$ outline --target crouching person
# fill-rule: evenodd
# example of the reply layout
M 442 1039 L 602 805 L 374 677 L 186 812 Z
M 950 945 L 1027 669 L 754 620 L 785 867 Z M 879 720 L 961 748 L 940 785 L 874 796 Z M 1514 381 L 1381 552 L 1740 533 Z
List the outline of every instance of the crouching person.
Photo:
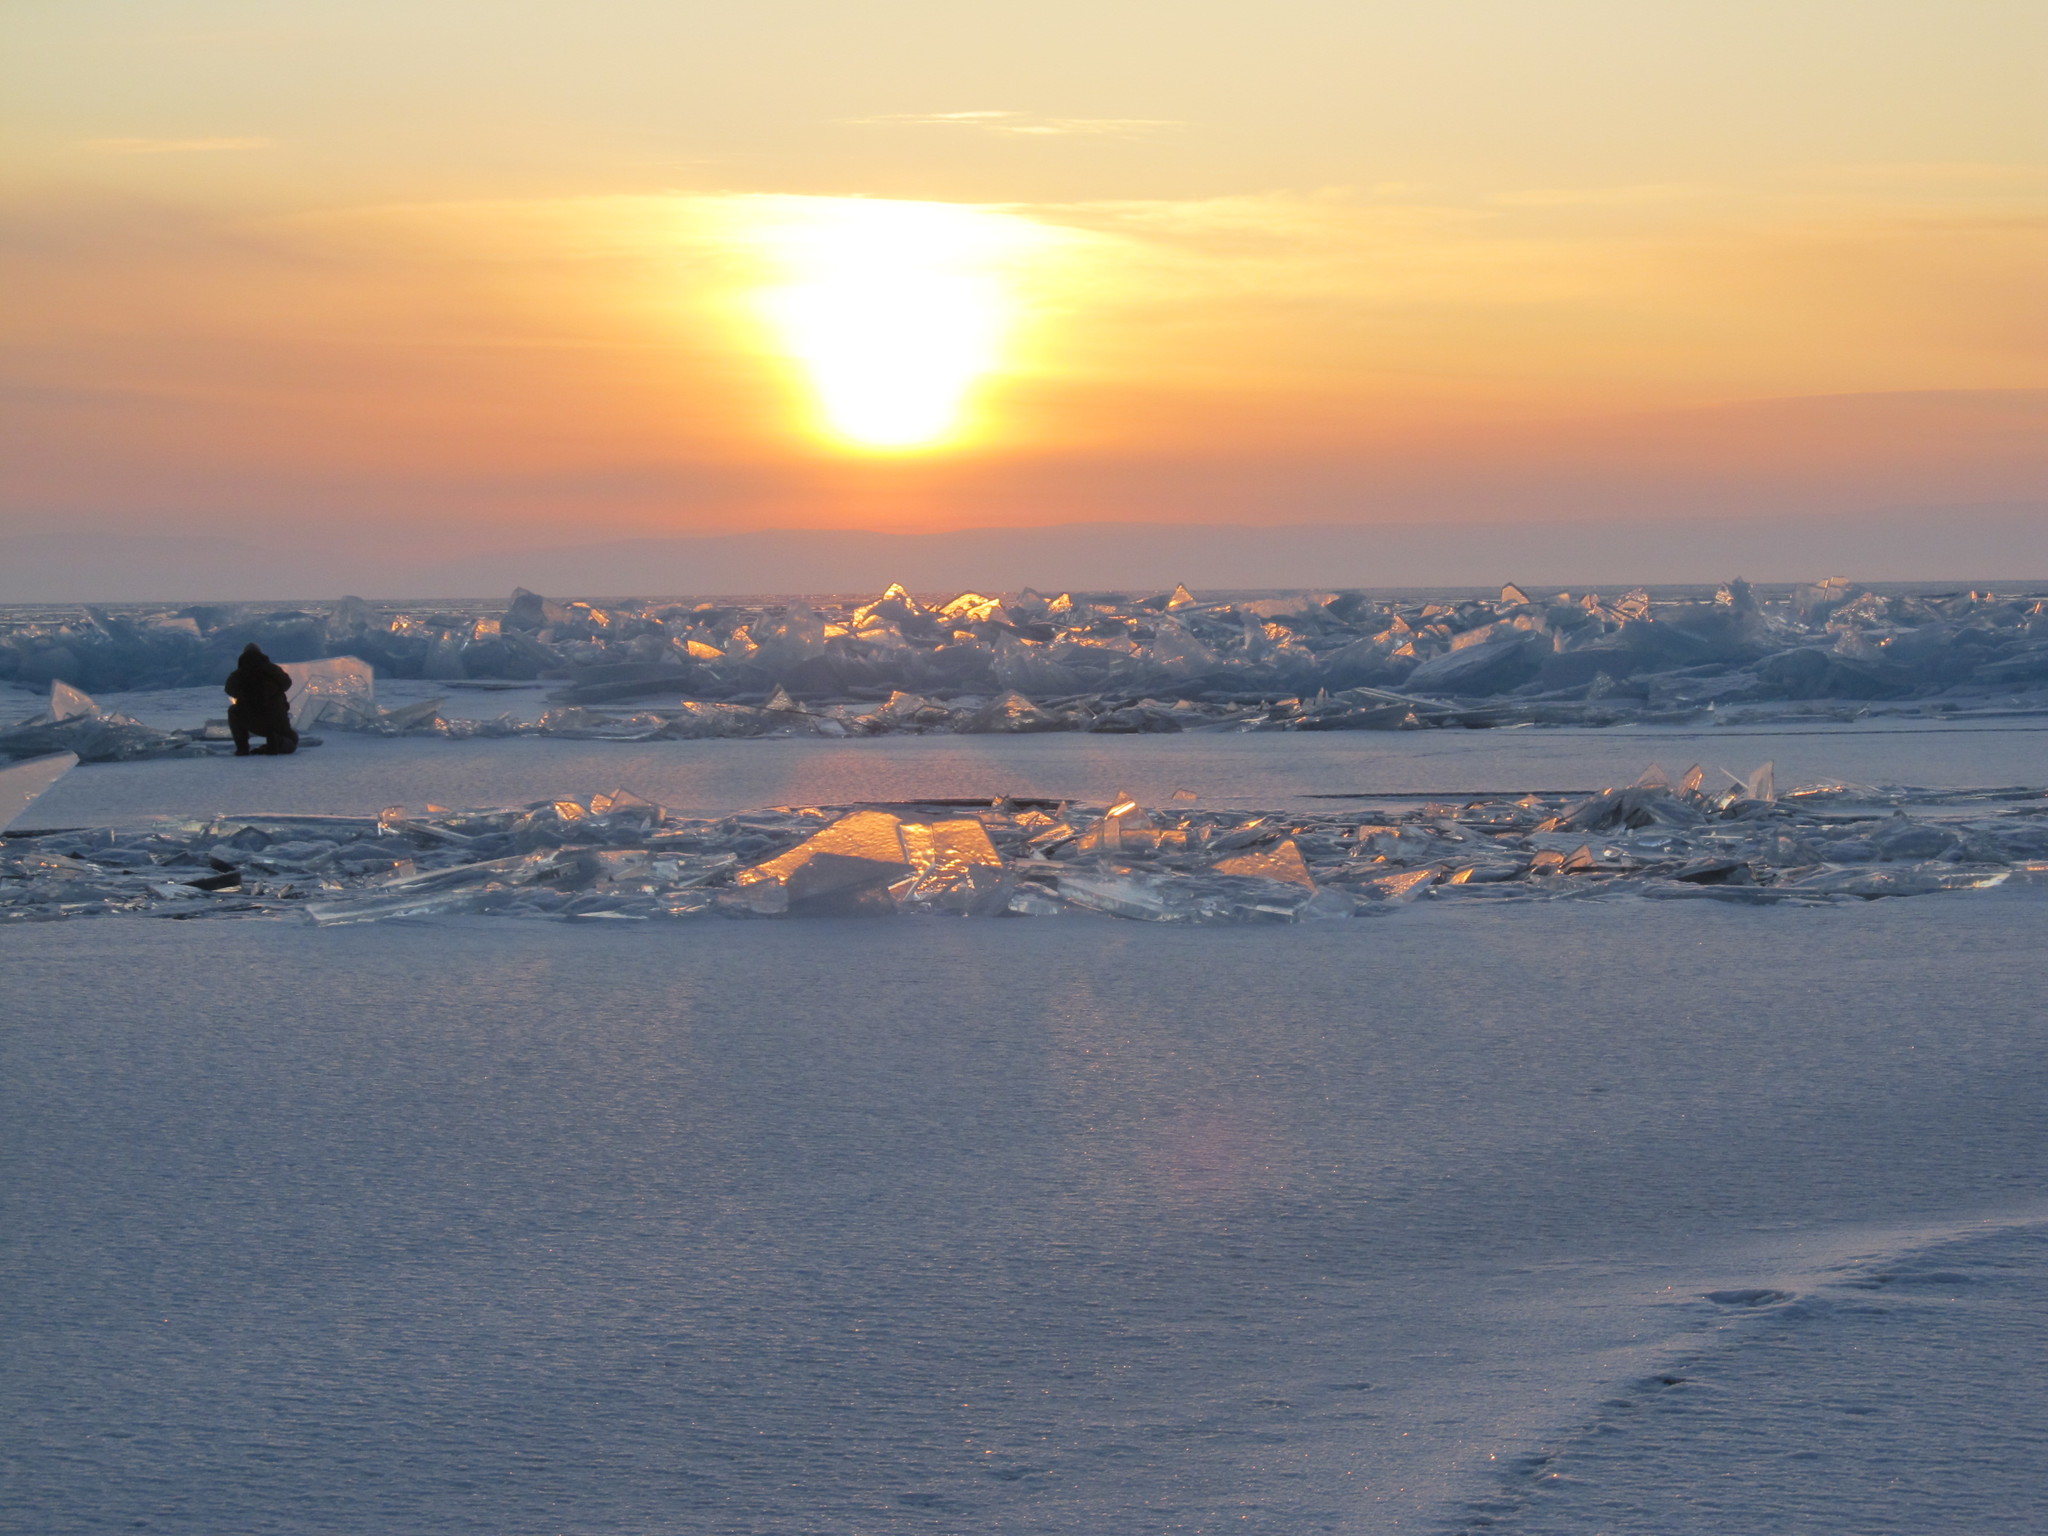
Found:
M 250 736 L 263 737 L 264 745 L 256 753 L 281 755 L 295 752 L 300 740 L 290 721 L 288 694 L 291 684 L 289 675 L 252 642 L 241 652 L 236 670 L 227 677 L 224 687 L 231 699 L 228 721 L 237 756 L 251 755 Z

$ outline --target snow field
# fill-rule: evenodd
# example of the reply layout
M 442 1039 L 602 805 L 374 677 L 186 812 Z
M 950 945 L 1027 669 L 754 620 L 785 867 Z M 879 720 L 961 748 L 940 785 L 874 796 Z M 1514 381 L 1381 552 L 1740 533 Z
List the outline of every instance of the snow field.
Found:
M 1580 903 L 1431 911 L 1336 928 L 1176 931 L 1118 923 L 817 922 L 653 931 L 451 922 L 340 929 L 110 920 L 0 932 L 12 1001 L 0 1038 L 6 1442 L 9 1517 L 33 1532 L 917 1532 L 2027 1529 L 2043 1399 L 2023 1368 L 2044 1273 L 2029 1228 L 1923 1263 L 1929 1232 L 2037 1215 L 2047 1174 L 2039 973 L 2048 899 L 2003 890 L 1814 910 Z

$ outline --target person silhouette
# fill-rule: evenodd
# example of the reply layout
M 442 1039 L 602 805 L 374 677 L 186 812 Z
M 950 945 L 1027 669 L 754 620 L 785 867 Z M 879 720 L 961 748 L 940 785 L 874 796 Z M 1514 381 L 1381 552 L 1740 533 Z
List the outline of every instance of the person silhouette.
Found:
M 290 676 L 251 641 L 241 652 L 236 669 L 225 680 L 224 688 L 231 698 L 228 721 L 237 756 L 251 755 L 250 736 L 265 738 L 258 754 L 283 755 L 295 752 L 300 740 L 291 723 L 287 696 L 291 685 Z

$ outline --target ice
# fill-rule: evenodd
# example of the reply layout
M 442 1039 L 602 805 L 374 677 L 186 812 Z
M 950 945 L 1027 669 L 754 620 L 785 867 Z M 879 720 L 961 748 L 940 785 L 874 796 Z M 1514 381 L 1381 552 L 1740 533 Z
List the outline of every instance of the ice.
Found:
M 1871 592 L 1834 578 L 1810 587 L 1761 590 L 1733 580 L 1710 599 L 1682 593 L 1532 597 L 1517 585 L 1461 596 L 1352 592 L 1269 596 L 1189 591 L 1142 599 L 1116 593 L 918 596 L 895 584 L 877 598 L 758 603 L 648 601 L 597 607 L 519 591 L 501 612 L 458 603 L 392 608 L 349 597 L 315 610 L 228 606 L 0 612 L 0 681 L 83 690 L 216 686 L 251 640 L 298 669 L 335 661 L 359 664 L 318 711 L 331 722 L 381 731 L 476 735 L 485 725 L 446 714 L 401 720 L 374 713 L 368 679 L 547 680 L 565 710 L 646 702 L 647 730 L 697 734 L 706 708 L 750 710 L 761 730 L 948 731 L 1351 730 L 1852 717 L 1874 711 L 1916 716 L 2048 708 L 2048 595 L 2036 590 Z M 910 721 L 873 708 L 893 692 L 920 697 L 932 712 Z M 539 734 L 591 734 L 605 721 L 565 715 Z M 988 705 L 1009 694 L 1030 701 L 1030 712 Z
M 355 657 L 345 656 L 307 662 L 291 662 L 282 665 L 293 682 L 288 696 L 293 727 L 300 731 L 325 720 L 341 726 L 369 726 L 381 720 L 376 703 L 373 668 Z
M 1145 921 L 1169 921 L 1191 916 L 1191 906 L 1175 901 L 1174 891 L 1160 876 L 1075 870 L 1061 873 L 1052 888 L 1062 900 L 1082 908 L 1124 918 Z
M 206 919 L 239 898 L 196 891 L 176 866 L 134 867 L 161 922 L 51 923 L 6 934 L 10 1166 L 8 1507 L 23 1530 L 282 1530 L 367 1531 L 1146 1532 L 1162 1530 L 1728 1533 L 2033 1530 L 2039 1498 L 2048 1230 L 2029 1218 L 2045 1171 L 2037 968 L 2048 905 L 2012 889 L 1787 913 L 1599 899 L 1474 909 L 1478 888 L 1425 881 L 1413 905 L 1336 888 L 1375 917 L 1224 933 L 1109 917 L 1024 881 L 1005 919 L 669 927 L 631 886 L 702 844 L 760 836 L 749 868 L 829 824 L 798 807 L 745 821 L 668 816 L 601 854 L 586 892 L 548 855 L 497 912 L 556 910 L 545 926 L 481 914 L 321 930 Z M 1470 796 L 1356 825 L 1393 825 L 1493 838 Z M 879 804 L 907 826 L 972 818 L 1014 864 L 1013 831 L 987 809 Z M 217 830 L 355 847 L 336 823 L 253 816 Z M 1904 799 L 1911 820 L 1999 823 L 1994 801 Z M 125 835 L 48 856 L 81 871 L 149 852 Z M 470 838 L 500 835 L 405 788 L 408 815 Z M 1319 867 L 1334 822 L 1281 816 Z M 589 797 L 571 832 L 622 813 Z
M 0 767 L 0 832 L 11 827 L 33 801 L 79 762 L 77 754 L 65 752 Z
M 957 818 L 927 823 L 906 821 L 884 811 L 856 811 L 840 818 L 796 847 L 735 875 L 740 887 L 780 886 L 785 896 L 777 902 L 758 889 L 748 898 L 751 909 L 805 915 L 844 915 L 905 909 L 964 913 L 996 910 L 1008 890 L 1003 861 L 979 821 Z
M 1698 771 L 1676 785 L 1654 768 L 1638 782 L 1587 797 L 1529 794 L 1385 808 L 1253 811 L 1203 808 L 1184 791 L 1150 807 L 1130 793 L 1096 804 L 992 799 L 981 805 L 789 806 L 722 816 L 681 816 L 627 789 L 482 811 L 392 806 L 376 817 L 252 814 L 10 837 L 0 876 L 0 921 L 163 909 L 164 916 L 310 914 L 324 925 L 456 911 L 607 920 L 848 914 L 1043 915 L 1075 910 L 1180 923 L 1307 921 L 1383 911 L 1418 901 L 1539 900 L 1565 895 L 1805 904 L 1931 894 L 2035 880 L 2048 854 L 2048 792 L 2027 789 L 1940 792 L 1818 783 L 1763 802 L 1741 784 L 1711 791 Z M 179 888 L 151 895 L 150 879 Z
M 902 822 L 892 814 L 879 811 L 857 811 L 843 817 L 785 853 L 737 874 L 740 886 L 774 885 L 784 894 L 771 910 L 817 915 L 844 915 L 889 910 L 893 905 L 887 888 L 910 879 L 914 872 L 904 841 Z
M 1060 717 L 1040 709 L 1022 694 L 1013 690 L 1005 692 L 978 712 L 973 722 L 973 730 L 977 733 L 1010 732 L 1030 732 L 1067 729 L 1067 723 Z
M 51 686 L 49 713 L 52 722 L 58 722 L 100 714 L 99 706 L 81 690 L 61 681 L 54 681 Z
M 530 883 L 546 861 L 546 855 L 530 854 L 455 866 L 424 873 L 415 872 L 409 860 L 398 875 L 345 900 L 312 900 L 305 909 L 307 919 L 319 926 L 336 926 L 395 918 L 414 918 L 481 909 L 502 891 Z
M 1314 888 L 1314 882 L 1297 844 L 1290 837 L 1267 851 L 1237 855 L 1220 860 L 1213 867 L 1218 873 L 1255 877 Z
M 1451 648 L 1420 663 L 1405 676 L 1405 686 L 1424 693 L 1440 692 L 1463 696 L 1489 695 L 1509 692 L 1535 679 L 1542 666 L 1528 633 L 1509 633 L 1459 647 L 1454 636 Z
M 100 710 L 90 699 L 59 684 L 53 688 L 52 709 L 0 730 L 0 762 L 68 753 L 81 762 L 113 762 L 205 752 L 206 727 L 165 732 L 121 714 Z
M 904 823 L 900 829 L 905 849 L 917 873 L 901 899 L 906 909 L 973 915 L 991 915 L 1005 908 L 1016 883 L 980 821 L 963 817 L 929 823 Z
M 102 706 L 82 690 L 60 680 L 51 683 L 47 708 L 0 729 L 0 762 L 68 753 L 89 764 L 229 751 L 225 721 L 202 721 L 190 726 L 165 730 Z M 308 736 L 301 745 L 320 745 L 319 738 Z
M 747 871 L 741 878 L 743 883 L 769 879 L 787 880 L 801 865 L 822 854 L 861 859 L 880 864 L 907 866 L 899 818 L 884 811 L 858 811 L 841 818 L 788 852 Z

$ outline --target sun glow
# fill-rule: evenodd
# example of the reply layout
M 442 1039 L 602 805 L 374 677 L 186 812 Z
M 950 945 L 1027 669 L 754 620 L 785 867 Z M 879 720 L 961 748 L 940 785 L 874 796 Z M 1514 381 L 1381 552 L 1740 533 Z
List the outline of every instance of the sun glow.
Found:
M 800 369 L 815 400 L 819 430 L 845 447 L 897 453 L 940 448 L 970 437 L 975 389 L 1002 368 L 1023 309 L 1019 279 L 1026 260 L 1058 239 L 1051 229 L 1007 212 L 965 205 L 859 199 L 777 197 L 750 199 L 750 235 L 777 270 L 777 281 L 754 296 L 780 351 Z

